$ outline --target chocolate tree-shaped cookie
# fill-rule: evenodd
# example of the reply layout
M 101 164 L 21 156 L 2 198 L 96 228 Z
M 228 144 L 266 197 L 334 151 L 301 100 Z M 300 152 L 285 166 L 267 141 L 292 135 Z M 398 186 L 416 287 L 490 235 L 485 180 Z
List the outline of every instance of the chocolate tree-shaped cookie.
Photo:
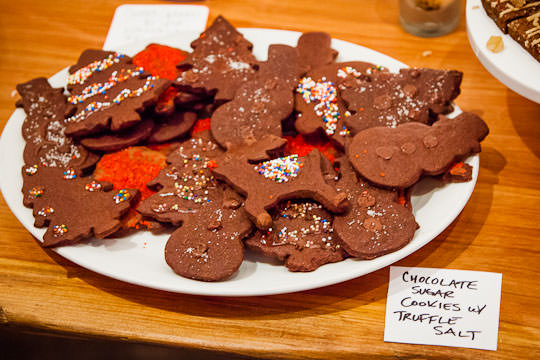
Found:
M 409 243 L 418 227 L 411 210 L 398 202 L 398 194 L 396 190 L 389 190 L 376 187 L 356 174 L 346 157 L 342 157 L 335 162 L 339 165 L 339 175 L 334 182 L 338 191 L 346 193 L 351 206 L 345 213 L 336 215 L 334 219 L 334 232 L 342 247 L 352 256 L 364 259 L 371 259 L 397 250 Z
M 365 62 L 344 62 L 336 63 L 315 68 L 307 73 L 300 81 L 296 89 L 295 100 L 295 109 L 298 113 L 295 124 L 296 130 L 303 135 L 310 136 L 320 134 L 329 138 L 339 148 L 343 150 L 345 146 L 345 139 L 350 134 L 344 123 L 344 119 L 350 115 L 340 95 L 340 88 L 349 82 L 361 78 L 383 68 Z
M 223 150 L 211 140 L 208 132 L 203 132 L 192 138 L 183 142 L 180 147 L 169 154 L 167 161 L 170 165 L 160 171 L 159 175 L 148 184 L 152 187 L 160 190 L 142 202 L 137 209 L 142 214 L 163 222 L 169 222 L 178 226 L 188 218 L 196 215 L 208 203 L 221 196 L 217 193 L 223 192 L 210 170 L 216 165 L 216 160 L 223 155 Z
M 320 32 L 308 32 L 302 34 L 299 38 L 297 44 L 297 48 L 299 51 L 301 63 L 307 66 L 307 71 L 333 63 L 339 52 L 331 48 L 331 38 L 328 33 Z
M 419 180 L 422 174 L 431 175 L 443 174 L 454 162 L 472 154 L 480 152 L 480 142 L 487 136 L 489 129 L 483 120 L 475 114 L 465 112 L 452 119 L 443 116 L 432 126 L 419 123 L 409 123 L 400 125 L 395 128 L 377 127 L 362 131 L 354 137 L 348 149 L 348 156 L 353 166 L 361 175 L 374 183 L 382 186 L 406 188 L 411 186 Z
M 258 63 L 251 51 L 253 46 L 222 16 L 218 16 L 209 28 L 201 34 L 199 38 L 191 43 L 193 50 L 178 67 L 184 71 L 175 82 L 176 86 L 185 91 L 203 94 L 215 94 L 215 99 L 218 103 L 231 100 L 239 87 L 253 78 L 256 72 Z
M 249 220 L 242 205 L 242 200 L 240 196 L 226 185 L 219 182 L 216 190 L 208 194 L 211 198 L 211 202 L 204 203 L 196 212 L 185 218 L 182 226 L 173 232 L 165 247 L 165 259 L 168 265 L 178 274 L 188 278 L 205 281 L 217 281 L 226 279 L 236 272 L 242 263 L 243 259 L 243 246 L 242 239 L 252 228 L 252 224 Z
M 267 256 L 273 257 L 285 262 L 285 266 L 291 271 L 312 271 L 325 264 L 343 260 L 347 256 L 333 234 L 333 216 L 319 204 L 309 201 L 289 201 L 280 205 L 274 214 L 272 228 L 265 231 L 259 230 L 252 236 L 245 240 L 246 246 L 262 253 Z
M 459 95 L 462 76 L 462 72 L 451 70 L 438 70 L 423 68 L 402 69 L 396 74 L 381 72 L 372 75 L 367 80 L 343 84 L 350 87 L 341 92 L 342 98 L 347 104 L 348 110 L 354 114 L 345 118 L 345 125 L 353 135 L 365 129 L 377 126 L 395 127 L 400 124 L 408 122 L 418 122 L 426 124 L 430 123 L 431 119 L 430 115 L 450 112 L 452 108 L 451 101 Z
M 300 65 L 298 49 L 285 45 L 270 45 L 268 52 L 268 60 L 261 64 L 259 72 L 251 81 L 243 85 L 236 93 L 232 101 L 219 107 L 212 116 L 210 124 L 212 135 L 220 145 L 227 149 L 255 143 L 268 135 L 281 136 L 281 122 L 291 115 L 294 105 L 293 89 L 299 76 L 306 70 Z
M 67 107 L 66 98 L 63 94 L 63 88 L 52 88 L 46 78 L 37 78 L 17 86 L 17 90 L 21 97 L 18 105 L 22 107 L 27 114 L 22 127 L 22 133 L 26 143 L 23 155 L 26 164 L 38 164 L 51 167 L 68 167 L 85 170 L 93 166 L 99 159 L 97 155 L 88 151 L 82 146 L 65 134 L 66 124 L 64 116 Z
M 312 199 L 320 203 L 331 212 L 343 212 L 347 206 L 346 194 L 338 193 L 335 188 L 325 182 L 321 169 L 322 155 L 318 150 L 314 150 L 304 157 L 292 155 L 267 161 L 256 165 L 250 164 L 246 156 L 233 157 L 219 162 L 213 172 L 216 177 L 227 182 L 236 190 L 246 197 L 245 208 L 249 216 L 259 229 L 267 230 L 272 224 L 272 218 L 267 211 L 284 201 L 296 198 Z
M 127 189 L 112 192 L 112 184 L 97 181 L 91 177 L 79 177 L 77 171 L 71 168 L 63 168 L 47 167 L 36 165 L 26 165 L 23 169 L 23 205 L 32 208 L 36 227 L 48 227 L 43 239 L 42 246 L 50 246 L 69 245 L 91 237 L 103 238 L 113 233 L 121 227 L 120 219 L 129 209 L 132 202 L 136 201 L 139 194 L 137 190 Z
M 105 130 L 118 131 L 128 128 L 141 121 L 140 113 L 146 108 L 156 102 L 161 93 L 167 89 L 172 81 L 152 76 L 145 72 L 143 68 L 133 65 L 129 56 L 107 51 L 89 49 L 84 51 L 75 65 L 70 67 L 67 87 L 70 94 L 67 101 L 72 105 L 67 114 L 67 123 L 66 134 L 79 137 L 97 133 Z

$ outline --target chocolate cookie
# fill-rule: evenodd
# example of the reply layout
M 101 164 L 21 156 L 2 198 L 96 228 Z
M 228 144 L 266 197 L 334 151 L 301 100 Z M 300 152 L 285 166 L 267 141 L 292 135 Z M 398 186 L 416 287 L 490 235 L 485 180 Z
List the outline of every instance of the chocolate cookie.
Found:
M 411 186 L 419 180 L 422 174 L 431 175 L 437 175 L 446 171 L 453 162 L 472 154 L 480 152 L 480 143 L 487 135 L 489 131 L 487 126 L 481 118 L 474 114 L 465 112 L 455 118 L 450 119 L 443 116 L 432 126 L 419 123 L 409 123 L 400 125 L 395 128 L 380 127 L 367 129 L 357 134 L 353 139 L 348 150 L 348 156 L 354 168 L 364 177 L 376 184 L 384 186 L 405 188 Z
M 451 111 L 452 107 L 450 102 L 459 95 L 462 76 L 462 72 L 430 69 L 402 69 L 396 74 L 381 72 L 371 75 L 368 80 L 358 82 L 351 87 L 342 91 L 342 97 L 353 115 L 345 118 L 345 125 L 353 135 L 365 129 L 377 126 L 395 127 L 400 124 L 408 122 L 417 122 L 427 124 L 431 122 L 430 113 L 435 115 Z
M 331 47 L 331 38 L 329 34 L 322 32 L 308 32 L 302 34 L 298 40 L 297 47 L 299 51 L 301 63 L 307 66 L 307 71 L 333 63 L 339 53 Z
M 349 81 L 353 81 L 373 72 L 381 70 L 381 68 L 369 63 L 361 62 L 336 63 L 316 68 L 306 74 L 300 81 L 296 89 L 295 102 L 295 109 L 298 113 L 295 124 L 296 130 L 303 135 L 311 136 L 320 134 L 332 140 L 342 151 L 345 145 L 345 139 L 350 134 L 344 123 L 344 119 L 350 115 L 340 95 L 340 88 Z
M 132 64 L 130 57 L 121 54 L 99 50 L 85 50 L 81 55 L 76 65 L 70 67 L 67 83 L 70 94 L 68 101 L 72 106 L 68 112 L 66 134 L 79 137 L 94 134 L 104 130 L 119 131 L 132 126 L 141 121 L 140 113 L 150 105 L 155 103 L 160 95 L 167 89 L 171 82 L 168 80 L 149 75 L 143 69 Z
M 157 122 L 151 134 L 147 140 L 151 143 L 163 143 L 187 135 L 195 124 L 197 120 L 197 113 L 190 111 L 183 112 L 177 111 L 163 119 L 163 122 Z
M 349 255 L 363 259 L 371 259 L 397 250 L 409 243 L 418 227 L 413 215 L 412 210 L 398 203 L 398 192 L 394 190 L 388 190 L 376 187 L 357 175 L 345 156 L 337 160 L 339 167 L 339 175 L 335 183 L 337 190 L 346 193 L 351 205 L 347 212 L 334 216 L 334 230 L 336 238 Z
M 227 279 L 238 270 L 243 260 L 243 249 L 242 238 L 251 230 L 252 226 L 242 206 L 242 199 L 233 191 L 223 184 L 218 184 L 216 191 L 212 191 L 212 201 L 205 204 L 198 208 L 198 211 L 185 219 L 181 227 L 172 234 L 165 247 L 165 259 L 168 265 L 178 274 L 188 278 L 205 281 L 217 281 Z
M 84 138 L 79 142 L 88 149 L 95 151 L 110 152 L 119 150 L 139 143 L 148 138 L 153 134 L 154 122 L 152 119 L 148 118 L 133 126 L 120 132 L 104 134 L 97 136 Z
M 167 161 L 170 165 L 160 171 L 159 175 L 147 185 L 152 188 L 158 188 L 159 192 L 151 196 L 140 204 L 137 210 L 144 215 L 163 222 L 169 222 L 178 226 L 188 218 L 195 216 L 205 206 L 221 196 L 217 181 L 209 170 L 216 165 L 216 159 L 223 155 L 223 150 L 210 139 L 208 132 L 203 132 L 192 138 L 183 142 L 179 148 L 169 154 Z
M 331 186 L 325 183 L 321 169 L 322 155 L 318 150 L 314 150 L 304 157 L 293 155 L 264 162 L 258 165 L 250 164 L 246 157 L 238 157 L 219 162 L 213 172 L 217 178 L 226 181 L 236 190 L 246 197 L 245 208 L 249 216 L 259 229 L 267 230 L 272 224 L 272 219 L 267 210 L 276 206 L 280 202 L 296 198 L 312 199 L 320 203 L 332 212 L 339 212 L 344 211 L 347 205 L 346 195 L 338 192 Z
M 51 167 L 69 167 L 84 171 L 94 165 L 99 158 L 96 154 L 88 151 L 77 142 L 65 135 L 66 124 L 64 116 L 67 106 L 66 99 L 61 88 L 52 88 L 46 78 L 37 78 L 17 86 L 17 90 L 21 97 L 19 104 L 27 114 L 22 126 L 22 133 L 26 143 L 23 155 L 26 164 L 38 164 Z
M 320 205 L 314 202 L 294 202 L 282 203 L 273 217 L 273 227 L 265 231 L 259 230 L 252 236 L 245 240 L 245 244 L 249 248 L 260 252 L 267 256 L 273 257 L 285 262 L 285 266 L 291 271 L 312 271 L 325 264 L 341 261 L 347 256 L 335 238 L 332 225 L 333 216 Z
M 213 114 L 210 122 L 212 135 L 220 145 L 227 149 L 252 144 L 268 135 L 281 136 L 281 122 L 292 113 L 294 100 L 292 91 L 298 78 L 305 68 L 300 65 L 298 50 L 292 47 L 284 45 L 270 45 L 268 52 L 268 61 L 261 64 L 260 70 L 253 80 L 243 85 L 236 93 L 232 101 L 219 107 Z
M 218 16 L 209 28 L 204 31 L 199 38 L 191 43 L 193 50 L 178 67 L 184 71 L 175 82 L 175 86 L 184 91 L 197 94 L 215 94 L 216 102 L 222 102 L 231 100 L 239 87 L 253 78 L 259 64 L 251 52 L 252 44 L 248 41 L 222 16 Z
M 48 227 L 43 239 L 42 245 L 46 247 L 72 244 L 91 237 L 103 238 L 110 235 L 120 228 L 120 217 L 129 210 L 131 203 L 138 198 L 138 190 L 124 189 L 117 191 L 112 191 L 112 184 L 97 181 L 90 177 L 79 177 L 77 171 L 71 169 L 26 165 L 23 169 L 23 204 L 27 207 L 33 208 L 36 227 Z

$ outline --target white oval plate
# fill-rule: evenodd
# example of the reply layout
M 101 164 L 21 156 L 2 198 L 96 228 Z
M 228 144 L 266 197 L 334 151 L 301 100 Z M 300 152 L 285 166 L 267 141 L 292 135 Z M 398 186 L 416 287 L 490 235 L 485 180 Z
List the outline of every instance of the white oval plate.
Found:
M 491 18 L 486 13 L 482 5 L 481 0 L 468 0 L 466 6 L 466 14 L 467 32 L 470 44 L 475 54 L 485 68 L 497 79 L 506 86 L 517 93 L 535 102 L 540 103 L 540 63 L 534 58 L 517 42 L 509 35 L 502 32 Z M 494 53 L 487 49 L 486 45 L 488 40 L 492 36 L 502 36 L 504 44 L 504 50 L 499 53 Z
M 116 279 L 147 287 L 181 293 L 220 296 L 246 296 L 278 294 L 311 289 L 341 282 L 367 274 L 400 260 L 429 242 L 444 230 L 459 214 L 467 202 L 475 186 L 479 165 L 479 156 L 471 156 L 467 161 L 474 169 L 472 182 L 444 185 L 433 179 L 427 178 L 415 186 L 412 198 L 414 213 L 420 228 L 410 243 L 399 251 L 368 261 L 351 259 L 338 263 L 325 265 L 310 273 L 291 273 L 283 266 L 248 253 L 237 274 L 225 281 L 213 283 L 200 282 L 180 277 L 169 268 L 164 259 L 164 248 L 168 235 L 155 236 L 143 231 L 121 239 L 94 240 L 88 243 L 53 249 L 60 255 L 85 268 Z M 23 165 L 22 152 L 25 144 L 21 134 L 21 125 L 25 116 L 23 110 L 17 108 L 7 123 L 0 140 L 0 186 L 6 202 L 20 222 L 39 240 L 46 230 L 33 227 L 32 211 L 22 205 L 22 178 L 19 171 Z M 378 52 L 345 41 L 333 40 L 332 46 L 339 51 L 339 61 L 362 60 L 385 66 L 394 71 L 406 65 Z M 272 43 L 295 45 L 300 33 L 280 30 L 256 29 L 240 29 L 246 38 L 254 43 L 254 54 L 260 59 L 266 58 L 267 46 Z M 180 39 L 164 39 L 164 43 L 189 50 L 189 43 L 199 35 L 191 34 Z M 64 86 L 68 73 L 65 69 L 49 79 L 53 86 Z M 134 44 L 118 49 L 130 54 L 142 50 L 146 44 Z M 460 113 L 458 108 L 453 115 Z

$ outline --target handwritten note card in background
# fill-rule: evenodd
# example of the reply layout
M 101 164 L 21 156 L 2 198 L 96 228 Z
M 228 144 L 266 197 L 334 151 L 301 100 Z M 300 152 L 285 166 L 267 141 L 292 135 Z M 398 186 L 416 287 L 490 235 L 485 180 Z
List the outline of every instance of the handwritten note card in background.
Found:
M 151 42 L 160 42 L 160 40 L 170 36 L 184 32 L 191 32 L 200 33 L 205 29 L 209 11 L 206 6 L 194 5 L 122 5 L 117 8 L 105 42 L 103 48 L 105 50 L 114 50 L 119 49 L 128 44 L 138 42 L 150 43 Z
M 440 269 L 396 267 L 390 267 L 390 278 L 387 302 L 384 340 L 388 342 L 452 346 L 492 350 L 497 350 L 497 344 L 502 274 L 484 272 Z

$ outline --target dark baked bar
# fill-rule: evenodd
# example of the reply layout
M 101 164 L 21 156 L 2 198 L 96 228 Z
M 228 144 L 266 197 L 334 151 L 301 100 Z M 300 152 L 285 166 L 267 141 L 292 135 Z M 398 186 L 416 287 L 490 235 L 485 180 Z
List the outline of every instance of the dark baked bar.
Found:
M 535 14 L 512 21 L 508 26 L 508 33 L 527 50 L 536 60 L 540 61 L 540 11 L 537 11 Z
M 504 33 L 508 33 L 508 24 L 514 20 L 531 15 L 540 10 L 540 0 L 482 0 L 482 2 L 487 14 L 495 21 L 497 25 Z

